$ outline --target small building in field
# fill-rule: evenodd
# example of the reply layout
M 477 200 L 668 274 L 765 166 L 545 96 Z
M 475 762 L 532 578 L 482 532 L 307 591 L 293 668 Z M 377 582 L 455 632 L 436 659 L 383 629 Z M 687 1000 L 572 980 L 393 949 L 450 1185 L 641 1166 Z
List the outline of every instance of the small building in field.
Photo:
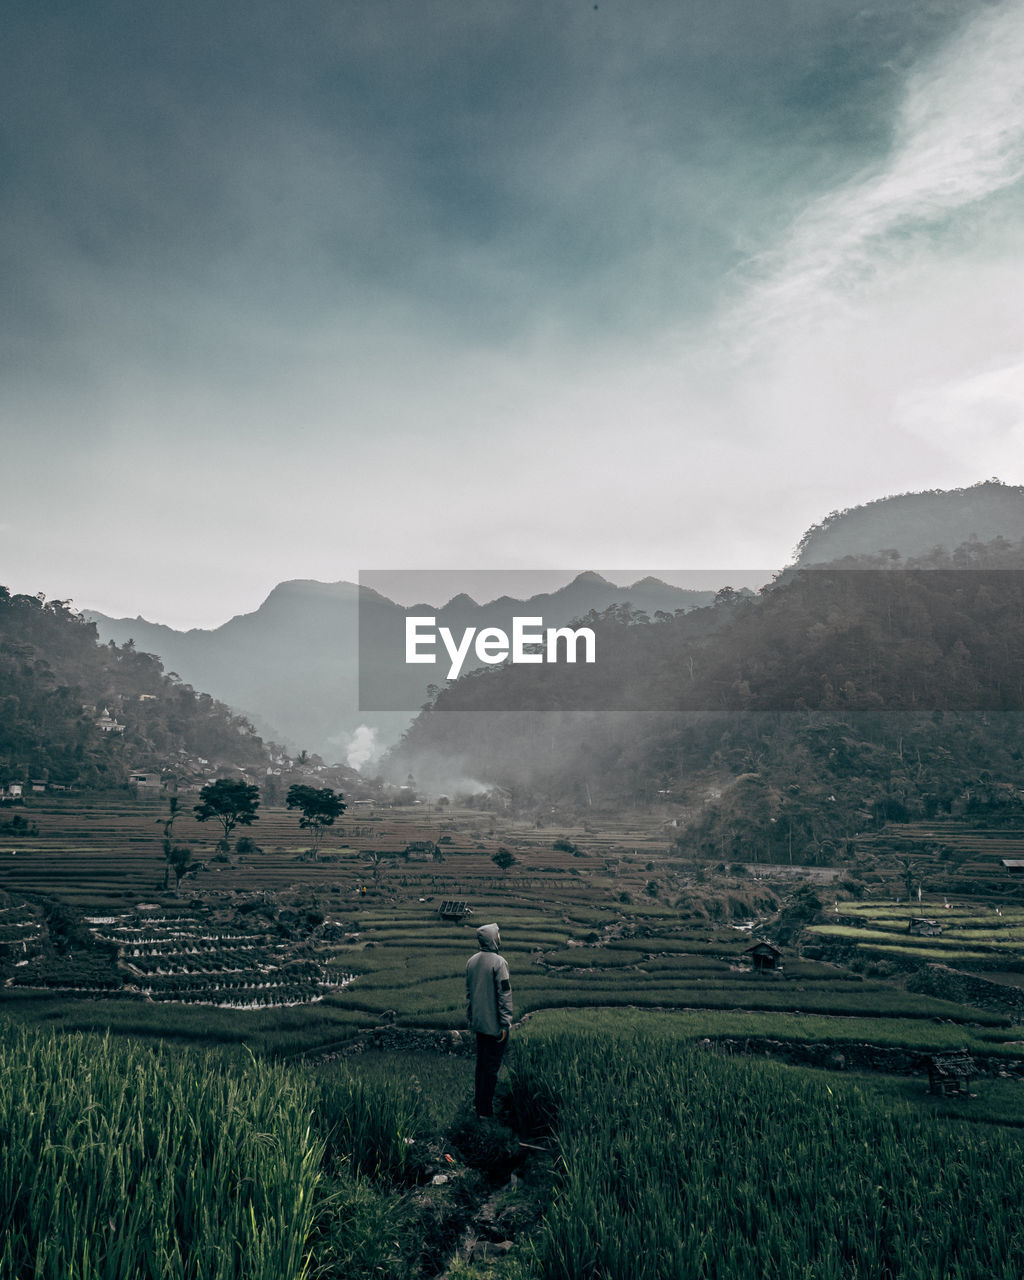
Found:
M 437 844 L 432 841 L 415 841 L 405 845 L 404 856 L 411 861 L 432 861 L 439 851 Z
M 781 950 L 765 940 L 761 940 L 745 950 L 743 954 L 750 957 L 753 968 L 756 973 L 782 971 Z
M 941 934 L 944 928 L 937 920 L 921 917 L 912 917 L 908 923 L 908 933 L 917 936 L 937 936 Z
M 958 1052 L 935 1055 L 929 1060 L 929 1091 L 944 1096 L 969 1097 L 969 1079 L 978 1073 L 974 1061 L 965 1049 Z
M 1010 875 L 1019 875 L 1024 874 L 1024 860 L 1005 858 L 1001 860 L 1004 867 Z
M 467 902 L 459 900 L 443 900 L 438 910 L 439 917 L 444 920 L 458 922 L 473 914 L 472 909 Z

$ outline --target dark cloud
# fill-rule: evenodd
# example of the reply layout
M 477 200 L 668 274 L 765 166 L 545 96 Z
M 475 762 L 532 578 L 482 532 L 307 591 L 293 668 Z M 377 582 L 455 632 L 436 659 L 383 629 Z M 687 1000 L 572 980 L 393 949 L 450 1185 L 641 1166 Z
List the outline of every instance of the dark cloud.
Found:
M 850 0 L 601 0 L 322 0 L 149 3 L 142 0 L 10 0 L 0 52 L 0 262 L 6 304 L 0 319 L 0 427 L 19 441 L 21 465 L 47 482 L 10 496 L 0 550 L 20 539 L 22 589 L 51 589 L 113 612 L 216 619 L 224 584 L 245 584 L 225 611 L 248 608 L 280 577 L 352 577 L 361 563 L 460 563 L 468 547 L 481 567 L 581 564 L 776 564 L 824 511 L 906 488 L 968 483 L 958 415 L 984 424 L 984 471 L 1009 479 L 1021 374 L 1006 352 L 1019 351 L 1017 157 L 1024 131 L 1016 10 L 981 0 L 917 0 L 873 6 Z M 926 416 L 946 423 L 940 441 L 928 436 Z
M 777 223 L 812 184 L 884 148 L 901 70 L 958 15 L 946 3 L 864 8 L 850 0 L 795 4 L 729 0 L 624 4 L 412 2 L 158 5 L 94 0 L 88 5 L 14 4 L 5 39 L 7 221 L 13 273 L 30 322 L 39 324 L 48 292 L 35 273 L 45 262 L 82 262 L 116 290 L 189 275 L 250 303 L 318 309 L 367 290 L 399 289 L 477 327 L 491 311 L 497 328 L 528 320 L 538 288 L 553 307 L 595 315 L 627 289 L 626 312 L 707 307 L 721 278 L 768 219 Z

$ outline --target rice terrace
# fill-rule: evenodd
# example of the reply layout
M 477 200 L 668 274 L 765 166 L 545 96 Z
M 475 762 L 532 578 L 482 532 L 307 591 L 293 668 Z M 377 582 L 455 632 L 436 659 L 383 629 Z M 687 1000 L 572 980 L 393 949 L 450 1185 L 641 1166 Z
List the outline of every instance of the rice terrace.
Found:
M 0 811 L 0 945 L 3 1011 L 0 1183 L 6 1208 L 0 1275 L 44 1277 L 504 1277 L 1020 1277 L 1024 1261 L 1019 1215 L 1024 1135 L 1024 896 L 1003 862 L 1024 854 L 1024 831 L 904 825 L 862 837 L 845 867 L 709 862 L 682 856 L 656 814 L 541 825 L 494 807 L 360 805 L 332 827 L 314 859 L 292 812 L 268 806 L 227 855 L 185 807 L 176 833 L 198 851 L 175 892 L 160 845 L 166 799 L 34 796 Z M 500 920 L 518 1019 L 493 1121 L 475 1121 L 462 974 L 479 923 Z M 929 1088 L 929 1068 L 944 1060 L 970 1063 L 956 1089 Z

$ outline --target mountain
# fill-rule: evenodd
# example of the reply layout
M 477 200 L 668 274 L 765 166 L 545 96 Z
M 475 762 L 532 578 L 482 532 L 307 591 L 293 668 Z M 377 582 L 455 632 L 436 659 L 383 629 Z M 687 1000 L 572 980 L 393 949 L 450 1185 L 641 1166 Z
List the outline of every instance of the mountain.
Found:
M 507 631 L 514 616 L 543 616 L 547 625 L 561 626 L 584 614 L 626 601 L 647 612 L 685 610 L 709 603 L 715 592 L 675 588 L 650 577 L 623 588 L 594 573 L 583 573 L 560 590 L 521 600 L 504 597 L 482 605 L 461 594 L 439 609 L 426 605 L 403 607 L 373 591 L 349 582 L 288 581 L 277 586 L 255 612 L 234 617 L 217 629 L 180 631 L 141 619 L 115 619 L 96 612 L 85 612 L 103 639 L 122 644 L 132 639 L 137 649 L 157 654 L 166 668 L 246 714 L 264 734 L 332 760 L 345 758 L 358 768 L 371 748 L 395 742 L 428 695 L 428 685 L 444 683 L 447 667 L 408 666 L 396 656 L 395 645 L 403 639 L 406 616 L 427 615 L 453 630 L 495 626 Z M 360 705 L 383 709 L 361 711 Z
M 924 557 L 938 547 L 947 553 L 954 547 L 991 542 L 999 537 L 1015 543 L 1024 538 L 1024 486 L 1010 486 L 993 479 L 965 488 L 946 491 L 938 490 L 885 497 L 858 507 L 830 513 L 824 520 L 808 529 L 796 547 L 796 563 L 799 567 L 839 561 L 845 557 L 871 555 L 891 550 L 900 559 Z

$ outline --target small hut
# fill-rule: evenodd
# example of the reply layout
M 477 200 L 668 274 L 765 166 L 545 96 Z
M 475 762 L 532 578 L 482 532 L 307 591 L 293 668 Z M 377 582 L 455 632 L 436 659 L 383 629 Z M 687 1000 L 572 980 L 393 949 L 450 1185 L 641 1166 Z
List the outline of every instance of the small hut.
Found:
M 432 861 L 439 852 L 438 845 L 432 841 L 415 841 L 407 844 L 403 852 L 408 861 Z
M 755 973 L 782 972 L 781 953 L 780 949 L 765 941 L 761 940 L 745 950 L 743 954 L 750 957 Z
M 929 1092 L 944 1096 L 969 1097 L 968 1083 L 971 1077 L 978 1074 L 973 1060 L 966 1050 L 933 1056 L 929 1061 Z
M 917 936 L 937 936 L 942 933 L 943 927 L 937 920 L 921 917 L 912 917 L 908 923 L 908 933 Z
M 438 910 L 439 917 L 444 920 L 458 922 L 472 915 L 472 909 L 467 902 L 458 900 L 443 900 Z

